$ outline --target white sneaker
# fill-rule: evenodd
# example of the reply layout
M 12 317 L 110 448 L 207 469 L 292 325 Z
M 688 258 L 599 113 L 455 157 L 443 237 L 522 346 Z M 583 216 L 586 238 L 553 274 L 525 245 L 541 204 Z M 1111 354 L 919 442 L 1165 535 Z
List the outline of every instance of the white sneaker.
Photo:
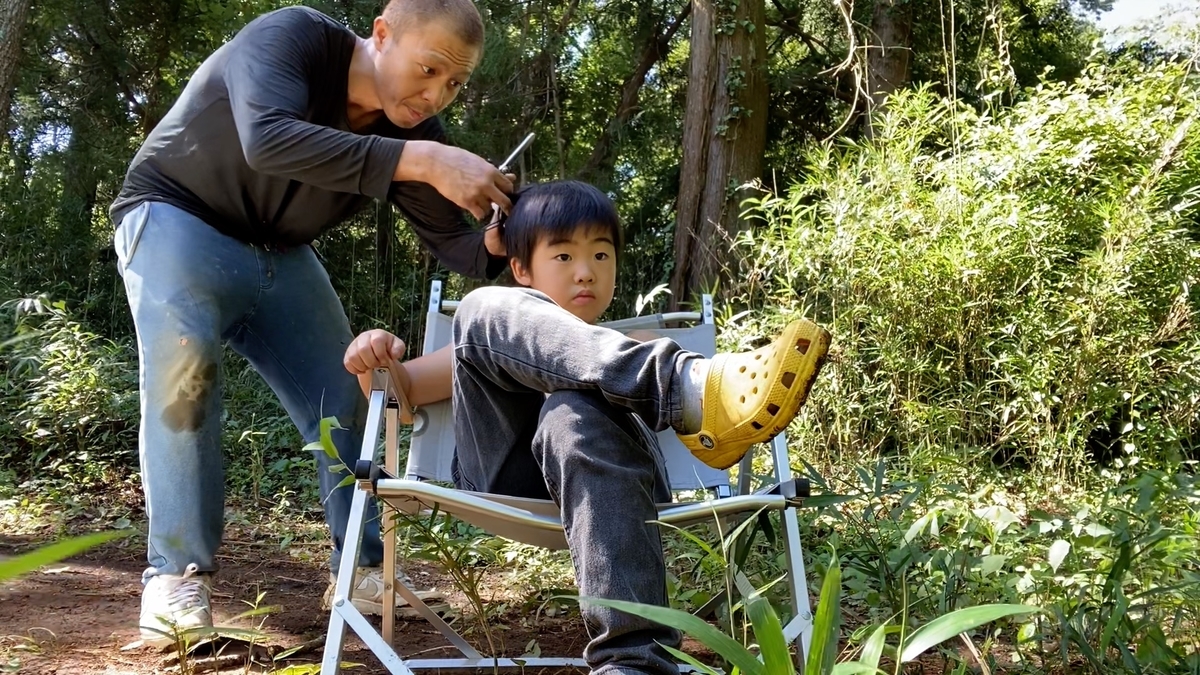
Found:
M 175 637 L 179 632 L 195 628 L 212 627 L 210 602 L 211 574 L 198 574 L 198 566 L 193 563 L 188 565 L 182 575 L 158 575 L 151 578 L 143 589 L 139 626 L 143 643 L 153 647 L 164 647 L 175 643 Z
M 381 616 L 383 612 L 383 599 L 384 585 L 382 567 L 357 567 L 355 577 L 355 584 L 351 591 L 351 604 L 363 614 Z M 445 614 L 451 609 L 445 599 L 445 595 L 435 590 L 416 590 L 407 574 L 399 571 L 398 580 L 414 591 L 418 598 L 437 614 Z M 395 614 L 397 618 L 414 619 L 422 616 L 397 592 L 395 598 L 396 605 Z M 322 599 L 322 608 L 327 611 L 331 609 L 336 587 L 336 574 L 331 572 L 329 585 Z

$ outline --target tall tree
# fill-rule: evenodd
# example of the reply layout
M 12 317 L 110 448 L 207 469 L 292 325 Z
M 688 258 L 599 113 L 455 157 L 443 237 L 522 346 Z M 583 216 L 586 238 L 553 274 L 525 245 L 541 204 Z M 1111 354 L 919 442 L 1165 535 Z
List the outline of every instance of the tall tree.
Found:
M 95 247 L 94 223 L 102 182 L 115 180 L 128 158 L 113 158 L 114 151 L 124 150 L 119 138 L 128 134 L 127 115 L 118 92 L 127 87 L 127 76 L 123 71 L 130 53 L 119 37 L 123 19 L 128 21 L 128 15 L 122 16 L 121 8 L 105 2 L 74 2 L 57 45 L 61 55 L 64 71 L 64 93 L 72 103 L 66 109 L 65 121 L 70 129 L 68 142 L 62 154 L 61 192 L 57 210 L 60 262 L 64 270 L 77 269 L 90 263 Z
M 876 0 L 873 8 L 867 55 L 867 93 L 871 99 L 869 105 L 873 113 L 881 109 L 887 96 L 908 84 L 911 74 L 911 64 L 912 10 L 907 0 Z
M 693 9 L 688 88 L 683 124 L 681 177 L 675 237 L 675 266 L 671 278 L 672 306 L 687 302 L 692 294 L 710 287 L 724 268 L 733 262 L 731 241 L 743 227 L 739 204 L 745 197 L 744 185 L 761 177 L 766 137 L 768 90 L 766 79 L 767 56 L 764 33 L 764 6 L 762 0 L 693 0 Z
M 689 0 L 664 29 L 660 29 L 661 18 L 654 16 L 654 23 L 645 30 L 644 46 L 635 67 L 621 85 L 619 98 L 615 112 L 593 144 L 591 155 L 579 173 L 580 179 L 607 187 L 612 181 L 612 173 L 617 154 L 619 137 L 638 110 L 640 93 L 650 71 L 666 54 L 673 38 L 690 13 L 693 5 Z M 651 3 L 645 3 L 642 14 L 649 19 L 653 7 Z
M 0 131 L 7 135 L 10 103 L 12 90 L 16 86 L 17 68 L 21 53 L 21 41 L 30 2 L 26 0 L 0 0 Z

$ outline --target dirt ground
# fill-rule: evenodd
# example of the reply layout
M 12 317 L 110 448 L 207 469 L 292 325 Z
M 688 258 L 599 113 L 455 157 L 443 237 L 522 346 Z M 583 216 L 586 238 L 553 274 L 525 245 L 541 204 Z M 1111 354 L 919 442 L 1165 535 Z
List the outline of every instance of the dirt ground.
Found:
M 271 524 L 272 530 L 228 525 L 212 595 L 215 626 L 256 628 L 268 637 L 250 653 L 245 644 L 227 640 L 199 650 L 180 667 L 174 649 L 160 650 L 141 645 L 137 626 L 145 551 L 143 536 L 118 540 L 0 586 L 0 672 L 38 675 L 188 673 L 272 673 L 302 675 L 318 673 L 329 616 L 321 607 L 321 597 L 329 580 L 321 541 L 302 532 L 324 533 L 319 524 Z M 487 573 L 479 587 L 493 598 L 492 632 L 500 655 L 515 658 L 528 655 L 580 657 L 588 640 L 574 603 L 553 604 L 522 596 L 528 591 L 514 588 L 503 569 Z M 403 566 L 421 588 L 435 588 L 446 594 L 453 609 L 451 623 L 483 654 L 491 653 L 465 596 L 438 566 L 409 560 Z M 397 621 L 395 647 L 401 655 L 424 658 L 457 657 L 458 653 L 425 621 Z M 41 530 L 37 536 L 0 533 L 0 557 L 22 553 L 57 538 L 52 533 L 10 518 L 0 520 L 0 530 L 27 532 Z M 349 630 L 342 662 L 353 666 L 342 671 L 359 675 L 374 675 L 388 672 Z M 902 668 L 907 675 L 948 673 L 946 660 L 931 653 Z M 707 663 L 716 663 L 713 653 L 687 637 L 682 650 Z M 554 675 L 584 670 L 525 668 L 499 671 L 524 675 Z M 290 528 L 298 534 L 297 544 L 280 547 L 278 530 Z M 850 608 L 843 606 L 843 620 L 848 627 L 862 622 Z M 232 620 L 254 607 L 271 607 L 261 616 Z M 488 671 L 417 671 L 422 672 L 472 673 Z
M 138 644 L 137 624 L 144 554 L 140 540 L 110 544 L 7 584 L 0 584 L 0 673 L 137 675 L 180 671 L 172 651 L 158 651 Z M 299 561 L 273 546 L 226 546 L 214 584 L 213 605 L 215 624 L 249 626 L 263 617 L 229 623 L 230 619 L 248 610 L 262 592 L 262 605 L 278 606 L 265 617 L 262 628 L 271 638 L 249 665 L 244 645 L 224 644 L 221 661 L 197 657 L 187 663 L 193 672 L 261 672 L 293 666 L 292 673 L 306 672 L 303 664 L 319 664 L 329 615 L 321 609 L 321 596 L 327 584 L 327 571 L 322 563 Z M 516 608 L 497 617 L 491 622 L 507 656 L 522 656 L 531 646 L 545 656 L 561 654 L 580 656 L 587 639 L 576 611 L 549 618 L 517 602 L 508 605 Z M 397 621 L 396 646 L 401 654 L 423 653 L 426 658 L 454 655 L 437 633 L 422 621 Z M 463 631 L 467 600 L 437 567 L 414 562 L 405 566 L 419 585 L 444 591 L 460 614 L 456 624 Z M 348 639 L 343 661 L 362 665 L 346 672 L 368 674 L 387 672 L 355 636 Z M 27 538 L 0 534 L 0 556 L 23 552 L 38 543 Z M 302 651 L 272 664 L 272 655 L 297 646 Z M 486 654 L 484 637 L 477 629 L 467 638 Z M 689 640 L 684 650 L 694 653 L 702 650 Z M 541 673 L 580 671 L 529 669 Z

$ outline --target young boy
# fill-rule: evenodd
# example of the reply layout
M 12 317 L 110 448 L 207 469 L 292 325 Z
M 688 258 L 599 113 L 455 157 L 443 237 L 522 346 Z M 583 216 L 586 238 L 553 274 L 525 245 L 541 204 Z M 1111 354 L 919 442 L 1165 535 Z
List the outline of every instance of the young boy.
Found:
M 666 605 L 665 569 L 654 505 L 670 499 L 663 461 L 654 435 L 647 430 L 673 428 L 697 458 L 720 469 L 733 465 L 755 443 L 774 437 L 796 416 L 824 359 L 830 334 L 808 321 L 794 321 L 772 345 L 749 353 L 719 355 L 711 360 L 684 350 L 670 339 L 637 340 L 594 324 L 613 300 L 621 231 L 615 207 L 601 191 L 584 183 L 564 181 L 529 186 L 518 193 L 503 232 L 513 275 L 522 288 L 487 287 L 467 294 L 454 314 L 452 347 L 408 362 L 401 370 L 402 385 L 412 406 L 452 397 L 455 414 L 455 482 L 460 489 L 553 500 L 559 505 L 581 595 Z M 676 666 L 660 644 L 679 646 L 678 632 L 617 611 L 586 605 L 582 610 L 591 639 L 583 654 L 594 673 L 678 673 Z M 384 330 L 363 332 L 349 347 L 344 361 L 350 372 L 367 376 L 373 368 L 391 366 L 404 354 L 404 343 Z

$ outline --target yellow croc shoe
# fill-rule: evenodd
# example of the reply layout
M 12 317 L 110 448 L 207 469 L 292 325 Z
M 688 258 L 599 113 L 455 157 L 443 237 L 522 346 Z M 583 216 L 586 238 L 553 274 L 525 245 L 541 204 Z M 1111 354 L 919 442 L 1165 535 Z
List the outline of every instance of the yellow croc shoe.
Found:
M 704 391 L 701 429 L 695 434 L 679 435 L 680 439 L 699 460 L 717 469 L 726 469 L 740 460 L 752 445 L 769 440 L 785 429 L 799 412 L 826 357 L 830 341 L 830 332 L 807 320 L 798 320 L 789 324 L 772 344 L 749 352 L 733 354 L 718 354 L 711 360 Z

